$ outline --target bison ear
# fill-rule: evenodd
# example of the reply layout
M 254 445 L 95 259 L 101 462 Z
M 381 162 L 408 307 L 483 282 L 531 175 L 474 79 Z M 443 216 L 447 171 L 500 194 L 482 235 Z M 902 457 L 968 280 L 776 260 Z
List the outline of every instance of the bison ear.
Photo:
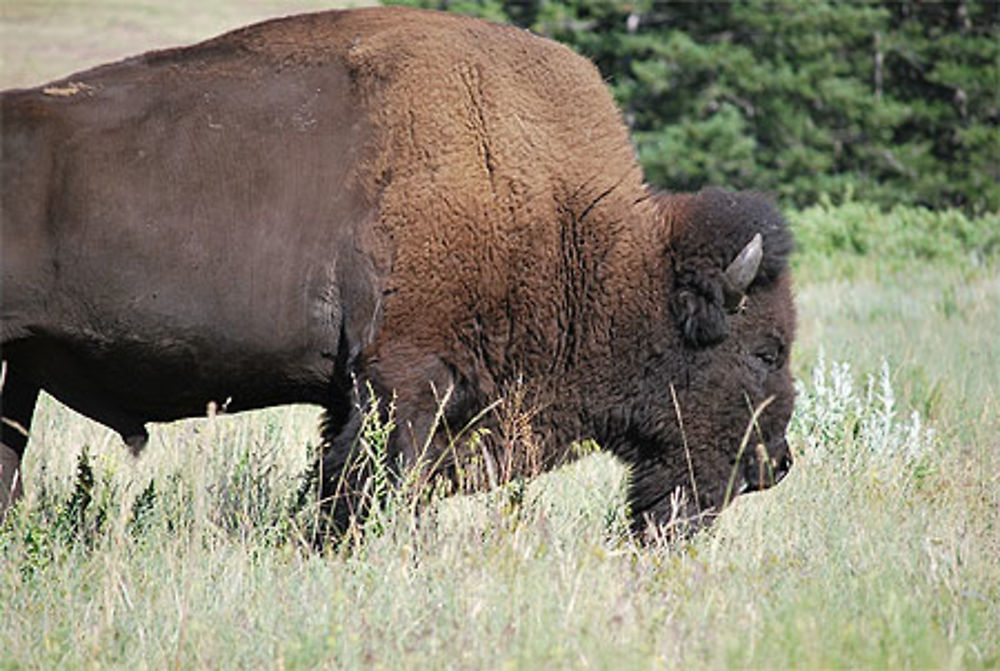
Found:
M 728 336 L 728 326 L 724 304 L 723 283 L 720 277 L 710 278 L 694 275 L 690 275 L 677 281 L 670 299 L 670 309 L 684 340 L 693 347 L 705 347 L 717 344 Z
M 675 288 L 670 301 L 671 311 L 685 340 L 692 346 L 703 347 L 718 344 L 728 336 L 728 315 L 739 311 L 744 303 L 746 291 L 757 275 L 763 256 L 763 244 L 761 235 L 757 232 L 723 272 L 708 268 L 686 272 L 675 279 Z

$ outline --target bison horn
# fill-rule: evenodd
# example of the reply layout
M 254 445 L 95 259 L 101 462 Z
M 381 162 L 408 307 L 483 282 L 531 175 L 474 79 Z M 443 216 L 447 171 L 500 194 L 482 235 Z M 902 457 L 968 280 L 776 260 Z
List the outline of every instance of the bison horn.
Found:
M 762 260 L 763 253 L 762 236 L 757 232 L 752 239 L 742 250 L 725 270 L 725 275 L 731 288 L 740 293 L 744 293 L 757 274 Z

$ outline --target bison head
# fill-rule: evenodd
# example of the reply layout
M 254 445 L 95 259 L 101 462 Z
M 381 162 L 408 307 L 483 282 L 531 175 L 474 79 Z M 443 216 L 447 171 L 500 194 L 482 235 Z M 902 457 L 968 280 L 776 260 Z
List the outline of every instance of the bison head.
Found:
M 635 524 L 643 529 L 650 520 L 662 523 L 679 517 L 697 523 L 710 519 L 738 493 L 770 487 L 784 476 L 793 459 L 784 435 L 792 411 L 794 392 L 788 359 L 796 323 L 786 260 L 792 248 L 792 235 L 771 200 L 759 194 L 710 189 L 692 195 L 658 196 L 658 205 L 667 239 L 665 260 L 670 324 L 667 337 L 673 346 L 665 348 L 651 383 L 660 388 L 646 390 L 658 398 L 655 409 L 633 431 L 628 440 L 635 452 L 630 497 Z

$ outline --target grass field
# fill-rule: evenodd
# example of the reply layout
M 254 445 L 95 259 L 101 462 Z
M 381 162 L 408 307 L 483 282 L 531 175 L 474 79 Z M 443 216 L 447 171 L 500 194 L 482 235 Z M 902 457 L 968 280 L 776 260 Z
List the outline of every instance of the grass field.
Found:
M 802 245 L 795 262 L 801 328 L 794 361 L 801 388 L 790 437 L 798 462 L 780 487 L 738 500 L 710 531 L 683 542 L 639 546 L 623 533 L 623 469 L 599 452 L 564 470 L 483 495 L 440 500 L 418 522 L 402 504 L 388 510 L 353 551 L 314 553 L 295 543 L 297 526 L 284 515 L 317 434 L 314 408 L 295 407 L 153 427 L 151 443 L 138 462 L 129 457 L 115 435 L 44 399 L 25 464 L 27 499 L 0 534 L 0 668 L 316 668 L 1000 668 L 1000 244 L 1000 217 L 978 220 L 906 210 L 885 214 L 851 203 L 790 214 Z M 185 0 L 164 8 L 153 2 L 6 2 L 3 6 L 3 87 L 32 84 L 135 51 L 197 39 L 256 18 L 306 7 L 306 3 L 252 2 L 191 3 Z

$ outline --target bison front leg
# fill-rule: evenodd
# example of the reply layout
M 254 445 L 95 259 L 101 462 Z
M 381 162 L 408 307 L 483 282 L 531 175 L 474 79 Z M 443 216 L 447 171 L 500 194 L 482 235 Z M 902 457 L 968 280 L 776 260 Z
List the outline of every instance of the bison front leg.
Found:
M 419 496 L 425 492 L 423 486 L 437 474 L 447 470 L 448 422 L 453 421 L 456 408 L 462 407 L 452 377 L 443 365 L 423 365 L 408 369 L 405 376 L 393 377 L 381 373 L 355 385 L 354 400 L 347 420 L 334 436 L 325 436 L 324 453 L 317 468 L 320 478 L 321 535 L 341 535 L 353 525 L 361 523 L 405 481 L 413 486 L 407 493 Z
M 14 368 L 3 362 L 3 381 L 0 387 L 0 468 L 0 521 L 4 518 L 9 507 L 22 497 L 21 471 L 21 462 L 28 439 L 28 433 L 39 391 L 38 386 L 20 376 Z
M 371 426 L 383 425 L 387 420 L 380 407 L 371 405 L 370 400 L 363 402 L 358 401 L 352 409 L 346 422 L 333 436 L 324 436 L 323 452 L 315 469 L 319 478 L 320 518 L 317 541 L 322 541 L 329 537 L 340 537 L 354 524 L 361 522 L 368 516 L 375 494 L 374 476 L 377 470 L 386 468 L 388 459 L 388 445 L 375 443 Z

